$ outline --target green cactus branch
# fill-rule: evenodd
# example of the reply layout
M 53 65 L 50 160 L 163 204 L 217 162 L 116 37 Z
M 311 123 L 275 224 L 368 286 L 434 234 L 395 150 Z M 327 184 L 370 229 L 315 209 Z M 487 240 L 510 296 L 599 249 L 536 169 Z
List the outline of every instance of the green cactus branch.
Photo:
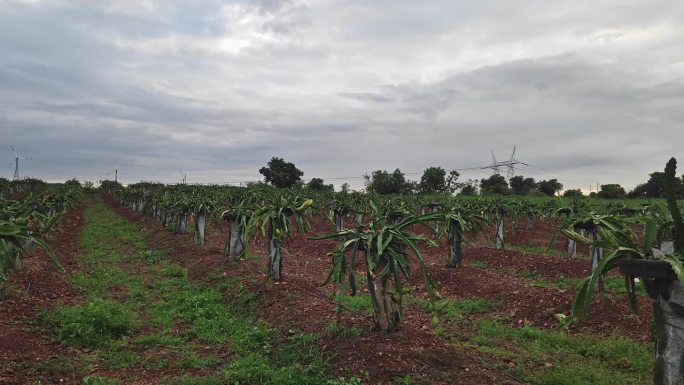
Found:
M 675 252 L 681 253 L 684 252 L 684 222 L 680 211 L 679 210 L 675 196 L 676 160 L 675 158 L 671 158 L 668 162 L 665 169 L 665 176 L 664 187 L 667 204 L 673 220 L 674 231 L 673 235 L 674 247 Z

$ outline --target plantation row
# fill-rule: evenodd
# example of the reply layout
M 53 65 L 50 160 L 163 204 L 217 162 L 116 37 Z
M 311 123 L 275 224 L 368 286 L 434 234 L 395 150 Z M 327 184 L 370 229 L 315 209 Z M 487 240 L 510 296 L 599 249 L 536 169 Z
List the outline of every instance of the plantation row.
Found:
M 51 192 L 44 191 L 38 192 L 46 184 L 29 184 L 15 185 L 15 189 L 10 194 L 25 193 L 20 199 L 11 200 L 0 197 L 0 291 L 5 279 L 5 274 L 10 270 L 20 268 L 22 255 L 31 250 L 32 246 L 37 245 L 45 249 L 56 268 L 61 272 L 62 268 L 52 252 L 44 241 L 46 234 L 62 220 L 67 212 L 76 206 L 82 200 L 83 194 L 81 187 L 68 184 Z
M 258 235 L 267 238 L 268 250 L 267 278 L 281 280 L 282 257 L 281 246 L 295 228 L 301 233 L 310 230 L 311 215 L 324 215 L 331 222 L 331 232 L 311 239 L 336 239 L 340 242 L 330 253 L 332 265 L 325 283 L 333 282 L 338 285 L 338 292 L 345 292 L 347 283 L 352 296 L 357 292 L 354 269 L 363 263 L 374 314 L 374 330 L 394 331 L 400 322 L 403 292 L 402 281 L 410 277 L 411 256 L 417 262 L 431 300 L 437 295 L 421 253 L 420 244 L 436 246 L 435 237 L 448 237 L 448 267 L 458 267 L 462 260 L 461 244 L 467 234 L 475 235 L 489 225 L 495 225 L 495 248 L 504 248 L 504 223 L 509 220 L 514 231 L 522 222 L 529 230 L 536 222 L 556 218 L 559 224 L 549 242 L 550 246 L 559 234 L 565 235 L 568 257 L 575 256 L 577 242 L 590 246 L 591 275 L 579 284 L 572 314 L 557 316 L 566 325 L 582 314 L 587 314 L 593 290 L 602 290 L 603 275 L 618 266 L 624 274 L 630 304 L 636 305 L 636 277 L 640 278 L 650 296 L 655 299 L 656 344 L 657 350 L 655 384 L 683 383 L 684 300 L 682 254 L 684 250 L 684 224 L 674 191 L 676 162 L 673 158 L 665 169 L 667 208 L 654 203 L 646 203 L 637 208 L 619 204 L 599 205 L 589 200 L 575 199 L 568 204 L 558 200 L 535 201 L 518 198 L 457 198 L 449 196 L 398 196 L 388 197 L 355 193 L 312 194 L 304 198 L 293 191 L 258 188 L 172 186 L 144 183 L 125 187 L 104 185 L 123 204 L 154 217 L 168 229 L 178 232 L 186 231 L 189 223 L 193 223 L 196 244 L 204 245 L 208 223 L 227 223 L 227 237 L 223 253 L 236 262 L 246 254 L 250 239 Z M 415 233 L 420 226 L 426 231 Z
M 462 260 L 461 243 L 468 234 L 474 236 L 488 225 L 496 225 L 495 242 L 497 248 L 504 248 L 504 223 L 510 220 L 513 232 L 519 227 L 530 229 L 538 223 L 551 219 L 562 219 L 553 238 L 561 233 L 567 237 L 568 257 L 576 256 L 576 242 L 592 245 L 592 270 L 597 267 L 606 249 L 617 249 L 616 238 L 637 241 L 634 225 L 647 226 L 661 225 L 657 246 L 670 240 L 665 224 L 671 223 L 669 212 L 654 202 L 635 208 L 619 203 L 603 204 L 580 198 L 568 201 L 558 199 L 534 200 L 523 198 L 469 198 L 444 195 L 391 197 L 356 193 L 318 193 L 303 197 L 290 190 L 217 186 L 211 187 L 141 183 L 124 188 L 108 184 L 103 185 L 123 203 L 138 211 L 153 216 L 168 229 L 179 233 L 187 231 L 189 225 L 193 227 L 196 244 L 204 245 L 208 223 L 228 224 L 224 253 L 232 260 L 242 259 L 251 238 L 258 235 L 268 238 L 268 278 L 280 280 L 282 261 L 281 244 L 296 229 L 301 232 L 309 231 L 311 215 L 318 214 L 325 216 L 331 223 L 331 233 L 317 239 L 337 238 L 342 242 L 331 253 L 333 263 L 328 280 L 341 285 L 348 279 L 351 290 L 355 290 L 354 276 L 348 266 L 356 266 L 358 252 L 364 252 L 370 293 L 376 306 L 376 327 L 382 330 L 393 330 L 399 321 L 402 279 L 409 276 L 409 255 L 415 256 L 428 287 L 434 289 L 425 268 L 418 244 L 434 245 L 435 236 L 447 236 L 449 246 L 449 266 L 458 267 Z M 411 233 L 416 225 L 427 229 L 421 234 Z

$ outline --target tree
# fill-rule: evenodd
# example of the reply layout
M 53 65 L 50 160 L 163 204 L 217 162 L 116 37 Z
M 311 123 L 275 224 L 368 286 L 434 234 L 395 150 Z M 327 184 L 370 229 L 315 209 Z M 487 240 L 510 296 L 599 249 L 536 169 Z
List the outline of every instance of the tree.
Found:
M 410 193 L 413 186 L 411 182 L 407 182 L 403 173 L 398 168 L 394 172 L 390 173 L 386 171 L 380 170 L 373 171 L 372 175 L 364 175 L 366 188 L 367 192 L 374 192 L 381 195 L 394 194 Z
M 291 188 L 301 181 L 301 177 L 303 176 L 303 172 L 297 168 L 293 163 L 286 162 L 281 158 L 273 157 L 268 163 L 266 167 L 262 167 L 259 171 L 264 177 L 265 182 L 279 188 Z
M 423 172 L 419 186 L 419 191 L 422 193 L 442 193 L 447 192 L 446 172 L 443 168 L 439 167 L 430 167 Z
M 477 195 L 478 191 L 477 186 L 477 181 L 472 179 L 469 179 L 468 181 L 464 183 L 460 183 L 460 190 L 459 195 L 468 196 L 470 196 Z
M 326 191 L 333 192 L 335 187 L 331 184 L 327 184 L 329 185 L 324 184 L 324 180 L 320 178 L 313 178 L 307 183 L 306 187 L 310 189 L 316 191 Z
M 620 199 L 625 198 L 626 193 L 624 189 L 621 185 L 617 184 L 607 184 L 599 186 L 602 187 L 598 193 L 598 196 L 607 199 Z
M 537 189 L 544 194 L 549 196 L 553 196 L 559 191 L 563 188 L 563 184 L 559 183 L 557 179 L 553 178 L 555 179 L 545 180 L 539 181 L 537 184 Z
M 510 193 L 510 189 L 506 180 L 502 175 L 498 174 L 494 174 L 486 179 L 481 179 L 480 184 L 480 192 L 482 195 L 499 194 L 506 194 Z
M 11 184 L 9 180 L 5 178 L 0 177 L 0 197 L 8 190 Z
M 82 185 L 78 179 L 74 178 L 69 180 L 68 180 L 64 183 L 65 187 L 69 188 L 72 187 L 81 188 L 82 186 Z
M 584 195 L 580 189 L 570 189 L 565 191 L 564 190 L 563 196 L 566 197 L 580 197 Z
M 520 195 L 527 195 L 531 189 L 534 189 L 537 185 L 534 179 L 530 177 L 526 178 L 521 175 L 512 177 L 509 181 L 511 190 L 512 190 L 513 194 Z
M 664 172 L 655 172 L 650 174 L 649 179 L 646 183 L 637 185 L 629 194 L 629 197 L 639 197 L 662 198 L 664 191 L 665 176 Z M 684 184 L 680 178 L 674 178 L 674 190 L 676 199 L 684 199 Z
M 346 182 L 342 184 L 340 188 L 340 192 L 345 193 L 349 192 L 350 188 L 350 187 L 349 183 Z
M 460 175 L 457 170 L 451 170 L 448 177 L 447 178 L 446 183 L 448 192 L 453 194 L 456 190 L 462 187 L 462 184 L 458 182 L 458 179 Z

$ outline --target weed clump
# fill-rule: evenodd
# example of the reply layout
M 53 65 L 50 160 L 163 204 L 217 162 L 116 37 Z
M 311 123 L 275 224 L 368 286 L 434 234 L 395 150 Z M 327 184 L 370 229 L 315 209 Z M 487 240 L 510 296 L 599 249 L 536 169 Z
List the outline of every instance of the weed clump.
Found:
M 56 326 L 56 338 L 60 341 L 67 344 L 87 347 L 106 346 L 113 340 L 117 340 L 128 334 L 134 328 L 136 321 L 133 311 L 124 305 L 113 301 L 99 298 L 91 298 L 84 304 L 71 307 L 60 307 L 53 312 L 44 316 L 48 322 Z

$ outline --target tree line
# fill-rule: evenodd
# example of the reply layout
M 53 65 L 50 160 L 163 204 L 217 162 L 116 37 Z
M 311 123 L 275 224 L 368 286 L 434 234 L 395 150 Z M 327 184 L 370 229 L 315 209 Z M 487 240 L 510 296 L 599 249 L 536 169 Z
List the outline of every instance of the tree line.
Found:
M 430 194 L 491 195 L 550 196 L 562 195 L 568 197 L 584 196 L 580 189 L 570 189 L 563 191 L 563 185 L 555 178 L 538 181 L 531 177 L 516 175 L 508 180 L 498 173 L 479 180 L 471 179 L 464 181 L 459 180 L 460 175 L 456 170 L 448 171 L 441 167 L 434 166 L 425 169 L 419 181 L 408 180 L 403 172 L 398 168 L 391 172 L 384 170 L 376 170 L 369 174 L 363 175 L 366 191 L 383 195 L 394 194 Z M 334 191 L 334 185 L 325 183 L 324 179 L 315 177 L 305 184 L 302 179 L 304 173 L 293 164 L 274 156 L 259 172 L 263 175 L 265 183 L 280 188 L 307 188 L 320 191 Z M 588 195 L 609 199 L 638 198 L 662 198 L 664 193 L 664 172 L 653 172 L 645 183 L 638 184 L 634 189 L 628 192 L 619 184 L 603 184 L 598 191 L 592 192 Z M 675 192 L 677 199 L 684 199 L 684 175 L 676 179 Z M 348 190 L 350 186 L 346 183 L 341 186 L 343 192 Z

